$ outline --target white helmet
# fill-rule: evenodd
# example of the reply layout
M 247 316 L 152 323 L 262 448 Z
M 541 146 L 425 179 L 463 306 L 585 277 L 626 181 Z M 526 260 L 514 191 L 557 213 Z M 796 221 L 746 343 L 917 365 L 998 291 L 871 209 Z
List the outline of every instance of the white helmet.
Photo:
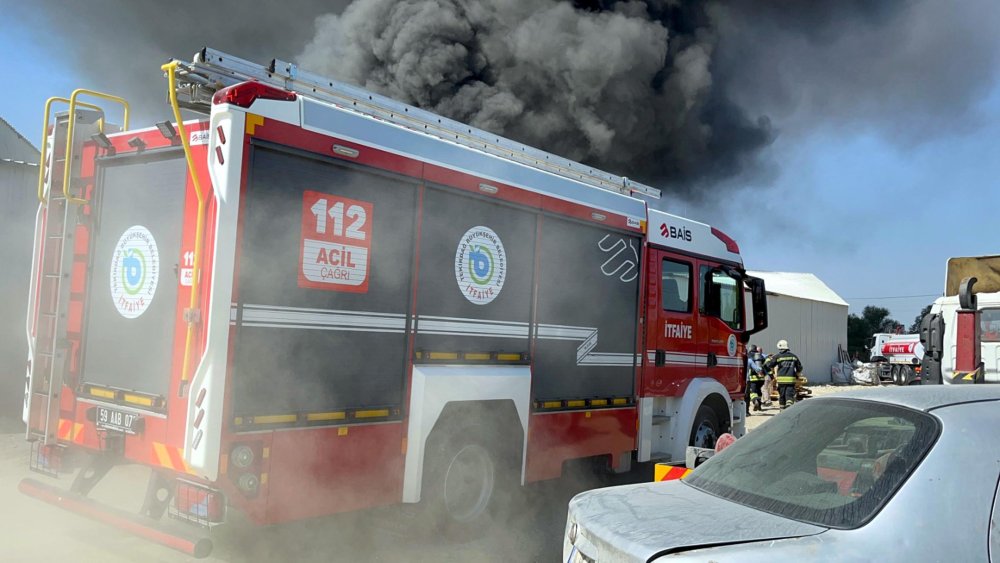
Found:
M 782 339 L 777 342 L 777 349 L 781 351 L 789 350 L 789 346 L 787 340 Z

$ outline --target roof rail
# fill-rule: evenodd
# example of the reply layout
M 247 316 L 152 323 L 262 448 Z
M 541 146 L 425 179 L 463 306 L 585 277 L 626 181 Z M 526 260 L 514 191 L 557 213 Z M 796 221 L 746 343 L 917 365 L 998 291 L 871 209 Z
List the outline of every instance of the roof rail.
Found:
M 637 194 L 659 199 L 660 190 L 529 146 L 394 100 L 358 87 L 299 69 L 294 63 L 273 59 L 268 67 L 256 64 L 207 47 L 196 53 L 191 63 L 177 61 L 177 92 L 183 98 L 182 107 L 204 113 L 210 112 L 212 95 L 219 89 L 248 80 L 254 80 L 328 102 L 404 127 L 443 138 L 452 142 L 606 190 L 630 196 Z

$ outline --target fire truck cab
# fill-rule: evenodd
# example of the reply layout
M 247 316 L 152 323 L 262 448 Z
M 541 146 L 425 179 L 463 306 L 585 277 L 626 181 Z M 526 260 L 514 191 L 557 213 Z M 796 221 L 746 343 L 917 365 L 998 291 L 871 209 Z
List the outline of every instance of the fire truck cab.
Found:
M 659 196 L 653 189 L 276 61 L 264 67 L 206 48 L 193 61 L 165 64 L 175 120 L 128 131 L 126 101 L 83 89 L 62 100 L 70 109 L 45 120 L 45 149 L 27 335 L 31 345 L 24 407 L 34 469 L 52 474 L 71 470 L 73 457 L 84 461 L 67 494 L 35 480 L 22 481 L 21 490 L 72 510 L 102 513 L 106 521 L 199 556 L 208 549 L 202 536 L 162 532 L 162 515 L 210 529 L 235 508 L 256 524 L 270 524 L 394 503 L 425 503 L 434 517 L 470 524 L 490 518 L 502 489 L 560 476 L 565 461 L 602 455 L 619 472 L 649 460 L 683 461 L 687 445 L 710 446 L 722 432 L 744 432 L 745 342 L 768 323 L 763 281 L 746 275 L 736 241 L 714 227 L 650 208 L 640 196 Z M 85 495 L 115 464 L 142 464 L 152 469 L 141 518 L 96 508 Z M 87 97 L 125 105 L 124 131 L 116 131 Z M 180 106 L 204 112 L 206 117 L 182 122 Z

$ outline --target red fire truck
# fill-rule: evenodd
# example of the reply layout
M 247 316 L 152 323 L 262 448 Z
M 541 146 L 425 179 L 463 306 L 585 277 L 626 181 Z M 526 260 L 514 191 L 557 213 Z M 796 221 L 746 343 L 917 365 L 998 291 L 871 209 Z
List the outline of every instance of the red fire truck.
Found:
M 558 477 L 565 461 L 602 455 L 617 472 L 649 460 L 682 461 L 687 445 L 710 446 L 721 432 L 744 432 L 744 342 L 768 324 L 763 281 L 746 275 L 736 241 L 714 227 L 652 209 L 637 195 L 658 196 L 651 188 L 299 69 L 281 60 L 264 67 L 206 48 L 191 61 L 164 65 L 175 120 L 136 130 L 127 130 L 128 104 L 120 98 L 82 89 L 48 104 L 28 323 L 29 357 L 24 411 L 33 469 L 53 475 L 79 468 L 68 492 L 28 478 L 21 491 L 199 556 L 212 548 L 202 529 L 223 523 L 232 508 L 263 525 L 395 503 L 424 503 L 435 518 L 472 523 L 491 516 L 505 487 Z M 148 465 L 151 475 L 141 515 L 125 514 L 86 498 L 92 487 L 119 463 Z M 123 128 L 113 127 L 95 101 L 124 106 Z M 181 121 L 180 107 L 205 113 L 205 118 Z

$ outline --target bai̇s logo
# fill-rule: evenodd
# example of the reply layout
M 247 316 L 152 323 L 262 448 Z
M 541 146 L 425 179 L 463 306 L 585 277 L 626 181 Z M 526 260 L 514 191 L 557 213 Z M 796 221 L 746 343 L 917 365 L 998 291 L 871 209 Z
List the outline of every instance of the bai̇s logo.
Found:
M 660 232 L 663 237 L 683 240 L 688 242 L 692 242 L 692 232 L 687 228 L 681 228 L 667 225 L 666 223 L 661 223 L 660 228 Z
M 507 261 L 503 244 L 498 235 L 488 227 L 477 226 L 468 230 L 461 238 L 456 252 L 455 263 L 456 281 L 465 298 L 476 305 L 485 305 L 495 299 L 499 294 L 506 278 Z
M 148 309 L 156 290 L 159 271 L 159 256 L 155 240 L 149 230 L 140 225 L 129 227 L 121 236 L 112 255 L 110 271 L 110 286 L 112 299 L 119 314 L 126 318 L 136 318 L 141 315 Z

